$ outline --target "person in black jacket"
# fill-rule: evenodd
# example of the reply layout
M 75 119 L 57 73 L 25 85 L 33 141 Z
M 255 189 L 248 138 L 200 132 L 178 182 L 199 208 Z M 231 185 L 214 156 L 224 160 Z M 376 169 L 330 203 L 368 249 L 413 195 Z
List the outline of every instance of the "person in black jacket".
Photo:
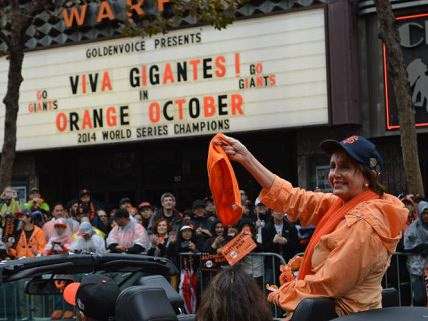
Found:
M 287 220 L 286 215 L 273 211 L 272 214 L 272 220 L 270 220 L 262 230 L 263 246 L 264 251 L 276 253 L 282 256 L 286 262 L 299 252 L 299 242 L 296 227 Z M 266 279 L 268 283 L 278 281 L 273 279 L 280 274 L 280 262 L 277 258 L 272 261 L 272 259 L 266 258 L 265 262 L 266 274 Z
M 267 223 L 262 232 L 263 244 L 263 249 L 268 252 L 273 252 L 283 256 L 286 261 L 290 259 L 299 252 L 299 243 L 296 229 L 294 225 L 290 223 L 286 217 L 281 213 L 273 211 L 272 214 L 272 220 Z

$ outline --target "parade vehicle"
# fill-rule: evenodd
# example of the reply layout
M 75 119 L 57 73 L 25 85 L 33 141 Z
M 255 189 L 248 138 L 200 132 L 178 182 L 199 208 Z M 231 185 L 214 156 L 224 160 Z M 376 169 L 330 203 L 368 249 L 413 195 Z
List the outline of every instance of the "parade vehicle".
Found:
M 169 280 L 178 274 L 178 270 L 170 260 L 163 258 L 139 255 L 107 254 L 103 255 L 81 254 L 83 255 L 59 255 L 0 262 L 0 269 L 1 291 L 0 318 L 7 320 L 50 320 L 48 314 L 43 315 L 42 309 L 46 308 L 47 297 L 56 298 L 50 302 L 62 300 L 62 292 L 65 286 L 73 282 L 79 282 L 83 276 L 90 273 L 103 274 L 107 275 L 115 281 L 122 292 L 116 301 L 115 316 L 116 321 L 149 321 L 153 320 L 174 321 L 195 321 L 195 315 L 185 313 L 183 300 L 170 284 Z M 398 321 L 425 320 L 428 316 L 428 308 L 416 307 L 391 307 L 394 303 L 394 290 L 383 292 L 386 308 L 353 314 L 335 319 L 334 306 L 334 300 L 330 298 L 314 298 L 301 300 L 290 321 L 387 321 L 391 320 Z

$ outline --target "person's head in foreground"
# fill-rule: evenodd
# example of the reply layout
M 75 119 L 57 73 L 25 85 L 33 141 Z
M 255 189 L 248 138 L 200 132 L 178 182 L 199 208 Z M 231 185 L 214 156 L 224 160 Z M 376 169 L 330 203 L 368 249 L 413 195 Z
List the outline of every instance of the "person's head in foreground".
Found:
M 379 182 L 379 178 L 383 165 L 383 161 L 374 144 L 361 136 L 352 136 L 342 141 L 326 140 L 321 144 L 321 148 L 328 154 L 331 155 L 330 162 L 330 169 L 328 178 L 333 190 L 333 194 L 339 196 L 342 200 L 347 201 L 361 193 L 369 189 L 382 196 L 384 192 L 384 188 Z
M 83 277 L 80 283 L 70 283 L 65 289 L 63 295 L 65 301 L 70 304 L 76 307 L 77 312 L 77 320 L 88 321 L 109 321 L 114 320 L 115 304 L 117 298 L 120 292 L 120 290 L 116 283 L 110 278 L 104 275 L 90 274 Z
M 199 308 L 196 314 L 196 321 L 268 321 L 272 320 L 270 308 L 263 293 L 258 286 L 254 279 L 241 270 L 239 266 L 235 266 L 227 268 L 215 276 L 208 287 L 203 294 Z

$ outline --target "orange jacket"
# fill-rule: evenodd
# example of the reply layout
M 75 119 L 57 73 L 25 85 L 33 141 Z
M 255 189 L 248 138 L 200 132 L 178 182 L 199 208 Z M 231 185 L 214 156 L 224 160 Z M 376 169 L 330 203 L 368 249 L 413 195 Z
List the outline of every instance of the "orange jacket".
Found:
M 396 197 L 385 193 L 381 198 L 367 201 L 361 203 L 348 212 L 332 233 L 322 236 L 312 255 L 311 265 L 313 274 L 306 275 L 303 280 L 294 280 L 282 284 L 280 288 L 269 295 L 269 301 L 277 304 L 286 311 L 293 311 L 301 300 L 306 297 L 316 297 L 323 296 L 335 298 L 336 302 L 336 312 L 340 315 L 381 307 L 381 280 L 389 264 L 390 259 L 401 237 L 401 232 L 405 228 L 408 211 Z M 260 197 L 262 202 L 267 206 L 275 210 L 288 214 L 288 218 L 293 221 L 299 219 L 302 225 L 317 224 L 330 207 L 338 198 L 334 194 L 308 192 L 299 188 L 293 188 L 289 182 L 276 177 L 271 188 L 262 190 Z
M 207 165 L 209 184 L 216 210 L 217 215 L 220 221 L 225 225 L 233 225 L 237 223 L 241 217 L 242 211 L 240 192 L 237 180 L 235 176 L 233 168 L 229 160 L 222 147 L 214 142 L 221 141 L 222 133 L 218 133 L 210 142 L 208 154 Z
M 33 232 L 29 240 L 27 240 L 25 231 L 21 232 L 18 240 L 15 247 L 9 249 L 9 255 L 17 258 L 24 257 L 32 257 L 42 253 L 46 245 L 45 235 L 42 229 L 36 226 L 34 226 Z

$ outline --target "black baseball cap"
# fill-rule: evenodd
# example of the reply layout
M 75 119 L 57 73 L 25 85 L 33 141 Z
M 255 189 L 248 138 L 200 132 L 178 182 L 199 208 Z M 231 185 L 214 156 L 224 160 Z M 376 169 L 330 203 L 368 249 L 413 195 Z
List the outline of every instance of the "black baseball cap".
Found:
M 90 274 L 83 277 L 80 283 L 70 283 L 65 289 L 63 295 L 65 301 L 70 304 L 76 306 L 78 310 L 82 312 L 86 316 L 101 321 L 114 320 L 115 304 L 120 292 L 118 285 L 110 278 L 104 275 L 94 274 Z
M 379 173 L 383 170 L 383 160 L 377 150 L 375 145 L 364 137 L 355 135 L 342 140 L 343 141 L 327 140 L 323 141 L 320 146 L 326 153 L 330 155 L 339 150 L 344 151 L 347 155 L 360 164 L 371 170 L 373 170 Z

